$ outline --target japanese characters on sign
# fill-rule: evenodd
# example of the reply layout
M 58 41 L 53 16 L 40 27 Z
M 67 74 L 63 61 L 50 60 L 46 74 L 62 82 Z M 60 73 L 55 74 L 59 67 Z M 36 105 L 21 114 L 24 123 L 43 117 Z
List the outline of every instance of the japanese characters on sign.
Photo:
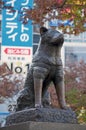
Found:
M 20 22 L 21 10 L 22 12 L 24 8 L 28 8 L 32 6 L 31 3 L 33 3 L 32 0 L 20 0 L 22 1 L 14 0 L 7 0 L 6 5 L 9 6 L 14 7 L 14 9 L 12 12 L 11 9 L 4 9 L 3 12 L 3 17 L 4 15 L 2 24 L 3 28 L 4 26 L 2 35 L 7 37 L 5 37 L 6 39 L 5 41 L 3 37 L 2 41 L 3 40 L 2 44 L 4 45 L 13 46 L 28 46 L 29 43 L 29 46 L 32 46 L 31 38 L 32 38 L 30 34 L 31 34 L 32 28 L 31 21 L 29 20 L 28 24 L 23 24 L 21 20 Z
M 1 57 L 2 61 L 4 59 L 5 62 L 9 61 L 14 62 L 16 58 L 16 61 L 20 60 L 21 62 L 23 58 L 23 62 L 24 61 L 28 59 L 28 63 L 30 63 L 32 58 L 32 49 L 33 37 L 32 35 L 33 31 L 33 27 L 31 19 L 30 21 L 29 19 L 27 24 L 23 24 L 22 20 L 21 19 L 21 15 L 23 18 L 24 12 L 25 14 L 24 9 L 32 8 L 33 4 L 33 0 L 19 0 L 21 1 L 15 0 L 4 0 L 4 1 L 6 5 L 7 6 L 12 8 L 12 10 L 9 8 L 7 8 L 3 9 L 2 14 L 3 18 L 2 19 L 2 52 Z

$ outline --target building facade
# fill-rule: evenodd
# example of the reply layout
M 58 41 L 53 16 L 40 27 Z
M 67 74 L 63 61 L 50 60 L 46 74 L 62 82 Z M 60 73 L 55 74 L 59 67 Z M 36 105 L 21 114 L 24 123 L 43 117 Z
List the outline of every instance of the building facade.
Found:
M 66 66 L 70 63 L 80 62 L 82 59 L 85 63 L 86 61 L 86 32 L 84 32 L 76 36 L 71 34 L 72 35 L 64 34 L 64 40 L 65 38 L 64 44 L 62 48 L 62 58 L 64 66 Z M 39 41 L 40 37 L 38 29 L 38 28 L 37 24 L 35 27 L 34 25 L 34 31 L 33 46 L 33 53 L 35 52 L 38 46 Z M 51 27 L 49 26 L 48 26 L 49 28 Z

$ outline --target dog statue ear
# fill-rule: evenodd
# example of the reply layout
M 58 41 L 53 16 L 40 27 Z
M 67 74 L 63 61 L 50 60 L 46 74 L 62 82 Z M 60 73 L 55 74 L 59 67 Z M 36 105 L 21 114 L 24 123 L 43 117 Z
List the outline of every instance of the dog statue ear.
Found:
M 40 30 L 40 34 L 43 35 L 46 31 L 47 33 L 48 29 L 44 27 L 41 27 Z

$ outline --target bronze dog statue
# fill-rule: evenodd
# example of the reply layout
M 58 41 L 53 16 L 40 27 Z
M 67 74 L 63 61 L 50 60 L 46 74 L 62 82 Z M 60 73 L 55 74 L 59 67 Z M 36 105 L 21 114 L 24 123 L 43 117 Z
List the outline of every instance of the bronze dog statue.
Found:
M 64 109 L 68 108 L 67 107 L 65 100 L 65 94 L 64 81 L 63 68 L 61 58 L 61 50 L 64 40 L 63 34 L 62 34 L 58 31 L 52 29 L 48 29 L 44 27 L 42 27 L 40 28 L 40 32 L 41 38 L 40 43 L 36 52 L 34 56 L 33 55 L 32 63 L 28 71 L 25 83 L 24 89 L 21 91 L 17 101 L 17 110 L 21 110 L 27 107 L 29 108 L 36 107 L 43 107 L 47 106 L 44 104 L 48 104 L 49 106 L 49 100 L 46 99 L 50 96 L 47 96 L 47 90 L 48 88 L 50 83 L 53 82 L 55 87 L 58 98 L 59 103 L 61 108 Z

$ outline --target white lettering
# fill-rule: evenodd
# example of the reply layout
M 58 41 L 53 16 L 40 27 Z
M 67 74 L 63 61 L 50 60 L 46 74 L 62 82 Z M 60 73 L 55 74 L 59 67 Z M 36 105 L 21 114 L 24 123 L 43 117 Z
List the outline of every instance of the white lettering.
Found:
M 21 5 L 24 6 L 26 6 L 29 2 L 29 0 L 25 0 L 27 1 L 23 3 L 23 1 Z
M 6 28 L 9 28 L 9 31 L 6 32 L 6 34 L 11 34 L 17 27 L 18 29 L 17 23 L 15 23 L 7 22 Z
M 15 41 L 15 39 L 18 33 L 15 33 L 7 37 L 10 38 L 11 38 L 14 43 Z
M 12 21 L 16 19 L 18 15 L 18 10 L 17 10 L 13 13 L 8 13 L 7 11 L 8 14 L 13 16 L 14 17 L 8 18 L 5 19 L 8 21 Z M 12 14 L 13 14 L 14 15 L 12 15 Z
M 23 34 L 24 30 L 27 30 L 28 32 L 29 28 L 24 26 L 24 24 L 22 24 L 21 27 L 21 31 Z
M 29 35 L 25 33 L 23 33 L 22 35 L 21 33 L 20 40 L 23 42 L 27 42 L 29 39 Z
M 12 7 L 14 7 L 14 4 L 16 0 L 10 0 L 5 3 L 7 4 L 11 4 Z

